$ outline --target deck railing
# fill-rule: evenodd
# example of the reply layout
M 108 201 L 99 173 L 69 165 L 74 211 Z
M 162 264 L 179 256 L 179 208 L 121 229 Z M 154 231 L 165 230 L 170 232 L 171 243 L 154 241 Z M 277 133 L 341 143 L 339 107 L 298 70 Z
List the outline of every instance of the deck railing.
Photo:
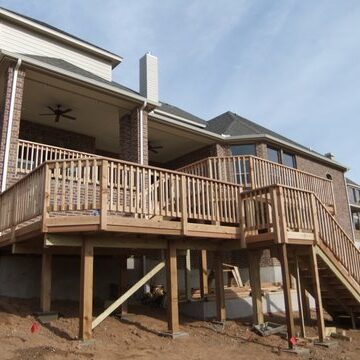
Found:
M 289 234 L 298 233 L 302 233 L 303 240 L 318 243 L 330 251 L 353 279 L 360 284 L 360 252 L 356 247 L 354 243 L 323 204 L 319 198 L 314 193 L 284 186 L 271 186 L 255 190 L 246 191 L 241 194 L 241 230 L 244 238 L 254 237 L 261 240 L 261 236 L 265 239 L 269 233 L 277 242 L 289 242 Z M 306 234 L 313 235 L 307 237 Z
M 178 169 L 178 171 L 186 173 L 239 184 L 248 189 L 254 189 L 277 184 L 314 192 L 324 204 L 331 207 L 335 210 L 335 202 L 332 181 L 306 172 L 253 156 L 230 156 L 228 157 L 210 157 Z
M 121 161 L 114 161 L 104 158 L 88 158 L 71 160 L 51 161 L 42 164 L 0 195 L 0 210 L 1 214 L 0 231 L 6 230 L 32 218 L 42 215 L 45 220 L 48 216 L 79 215 L 100 216 L 101 222 L 105 224 L 107 215 L 132 216 L 147 219 L 158 215 L 179 220 L 186 226 L 187 221 L 212 222 L 226 224 L 239 224 L 239 196 L 242 190 L 242 186 L 143 165 Z
M 16 169 L 17 174 L 23 174 L 30 173 L 34 169 L 39 166 L 46 161 L 57 160 L 75 159 L 82 158 L 87 158 L 96 157 L 96 155 L 88 153 L 45 144 L 23 140 L 19 138 L 18 143 L 17 168 Z
M 15 230 L 16 226 L 37 217 L 42 215 L 43 211 L 44 201 L 45 169 L 46 168 L 42 167 L 15 183 L 14 185 L 4 192 L 0 194 L 0 232 L 7 230 Z

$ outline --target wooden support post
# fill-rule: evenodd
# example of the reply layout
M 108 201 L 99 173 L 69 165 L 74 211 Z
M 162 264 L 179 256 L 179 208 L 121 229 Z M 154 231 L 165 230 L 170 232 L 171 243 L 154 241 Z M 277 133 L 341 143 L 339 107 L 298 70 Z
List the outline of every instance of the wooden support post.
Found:
M 286 315 L 287 326 L 288 338 L 288 342 L 289 348 L 294 348 L 291 340 L 295 335 L 294 320 L 293 315 L 291 295 L 290 284 L 290 273 L 289 269 L 287 249 L 287 245 L 284 243 L 279 246 L 279 253 L 282 271 L 283 287 L 285 305 Z
M 92 240 L 84 239 L 82 243 L 81 254 L 81 263 L 80 286 L 80 308 L 79 331 L 79 339 L 84 340 L 89 340 L 92 336 L 92 321 L 93 299 L 93 253 L 94 255 Z
M 223 268 L 223 253 L 220 251 L 216 251 L 215 254 L 215 281 L 216 301 L 217 317 L 217 321 L 221 322 L 225 322 L 226 318 L 225 299 L 224 289 Z
M 168 243 L 167 255 L 166 259 L 167 283 L 167 304 L 168 326 L 168 331 L 172 334 L 179 333 L 179 324 L 178 301 L 178 296 L 177 261 L 176 247 L 170 240 Z
M 325 338 L 325 328 L 323 310 L 321 294 L 320 280 L 319 275 L 317 261 L 315 246 L 311 246 L 310 253 L 310 262 L 314 291 L 314 295 L 316 307 L 317 320 L 319 339 L 320 342 L 323 342 Z
M 253 316 L 253 321 L 255 325 L 264 323 L 264 318 L 262 302 L 261 284 L 260 271 L 260 261 L 262 252 L 258 250 L 248 250 L 249 268 L 249 272 L 251 292 L 252 296 Z
M 300 279 L 300 270 L 298 258 L 297 254 L 295 252 L 295 275 L 297 296 L 298 302 L 299 314 L 301 329 L 301 335 L 304 339 L 306 336 L 305 322 L 304 315 L 304 310 L 302 298 L 302 288 L 301 290 L 302 285 Z
M 46 249 L 43 250 L 42 259 L 41 282 L 41 287 L 40 306 L 42 312 L 49 312 L 51 308 L 51 291 L 52 269 L 52 254 Z
M 204 299 L 208 294 L 208 278 L 207 259 L 207 251 L 205 250 L 201 250 L 200 253 L 199 271 L 200 279 L 200 290 L 201 298 Z
M 127 257 L 125 256 L 121 256 L 120 259 L 120 269 L 119 290 L 119 297 L 124 294 L 127 290 L 128 288 L 128 282 L 127 261 Z M 122 317 L 129 313 L 128 312 L 128 305 L 126 301 L 121 305 L 120 312 Z
M 185 282 L 186 294 L 186 298 L 189 302 L 192 298 L 191 283 L 191 253 L 190 249 L 188 249 L 186 250 L 185 273 Z

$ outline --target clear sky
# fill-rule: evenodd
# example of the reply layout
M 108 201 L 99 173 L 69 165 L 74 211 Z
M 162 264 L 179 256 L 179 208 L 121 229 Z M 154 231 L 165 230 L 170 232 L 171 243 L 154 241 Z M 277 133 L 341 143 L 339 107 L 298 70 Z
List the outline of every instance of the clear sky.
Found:
M 125 61 L 114 71 L 114 80 L 138 90 L 138 60 L 147 50 L 159 57 L 160 85 L 160 96 L 162 100 L 183 108 L 207 120 L 223 112 L 230 110 L 272 129 L 322 153 L 331 152 L 336 155 L 336 159 L 352 169 L 348 175 L 360 184 L 360 0 L 354 0 L 190 0 L 77 0 L 0 0 L 0 5 L 46 22 L 123 56 Z

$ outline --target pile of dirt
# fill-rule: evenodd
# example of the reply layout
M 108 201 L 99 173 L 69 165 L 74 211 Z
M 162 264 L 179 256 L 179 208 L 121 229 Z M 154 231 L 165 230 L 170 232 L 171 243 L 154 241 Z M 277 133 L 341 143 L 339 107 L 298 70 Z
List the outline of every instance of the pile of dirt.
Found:
M 261 337 L 253 333 L 250 329 L 250 324 L 244 321 L 228 321 L 224 327 L 208 322 L 199 321 L 186 318 L 181 318 L 181 329 L 189 335 L 174 340 L 160 336 L 159 333 L 166 330 L 166 315 L 163 309 L 144 307 L 134 307 L 129 310 L 134 313 L 125 321 L 111 316 L 95 329 L 93 341 L 82 342 L 77 339 L 78 325 L 78 317 L 77 303 L 56 303 L 52 306 L 64 316 L 48 325 L 40 325 L 39 329 L 31 332 L 32 326 L 37 319 L 32 315 L 37 309 L 37 301 L 19 300 L 0 298 L 0 359 L 17 359 L 21 360 L 34 359 L 38 360 L 47 359 L 164 359 L 172 360 L 201 359 L 293 359 L 294 355 L 287 354 L 282 351 L 287 347 L 286 341 L 278 336 Z M 352 337 L 352 342 L 339 341 L 335 348 L 327 349 L 312 345 L 312 341 L 306 341 L 301 344 L 310 349 L 312 359 L 358 360 L 360 356 L 360 332 L 348 329 L 347 334 Z M 307 328 L 308 336 L 316 337 L 316 329 L 315 325 Z M 284 322 L 284 318 L 280 315 L 271 317 L 271 321 Z

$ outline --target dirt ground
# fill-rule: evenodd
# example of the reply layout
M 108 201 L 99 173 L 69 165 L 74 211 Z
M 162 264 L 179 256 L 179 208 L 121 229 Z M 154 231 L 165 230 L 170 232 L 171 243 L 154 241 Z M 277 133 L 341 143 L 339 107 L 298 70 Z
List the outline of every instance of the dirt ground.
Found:
M 113 317 L 106 319 L 94 332 L 94 340 L 84 343 L 77 340 L 78 324 L 76 303 L 54 303 L 52 307 L 61 313 L 62 317 L 48 325 L 41 325 L 38 331 L 32 333 L 31 328 L 36 319 L 32 314 L 38 309 L 37 301 L 0 298 L 0 359 L 34 359 L 38 360 L 49 359 L 159 359 L 180 360 L 199 359 L 249 359 L 253 360 L 262 359 L 270 360 L 275 359 L 296 359 L 297 356 L 283 352 L 286 347 L 286 341 L 278 336 L 261 337 L 250 331 L 249 323 L 245 321 L 228 321 L 224 327 L 207 322 L 181 317 L 181 330 L 189 334 L 187 336 L 173 340 L 159 336 L 159 332 L 166 330 L 166 315 L 163 309 L 143 307 L 134 307 L 129 310 L 134 313 L 126 321 Z M 302 341 L 303 345 L 311 350 L 311 359 L 360 360 L 360 331 L 346 329 L 346 334 L 352 337 L 352 342 L 338 340 L 335 348 L 327 349 L 313 345 L 311 341 Z M 284 318 L 280 315 L 274 315 L 267 320 L 278 322 L 284 322 Z M 308 336 L 316 336 L 316 326 L 307 328 Z

